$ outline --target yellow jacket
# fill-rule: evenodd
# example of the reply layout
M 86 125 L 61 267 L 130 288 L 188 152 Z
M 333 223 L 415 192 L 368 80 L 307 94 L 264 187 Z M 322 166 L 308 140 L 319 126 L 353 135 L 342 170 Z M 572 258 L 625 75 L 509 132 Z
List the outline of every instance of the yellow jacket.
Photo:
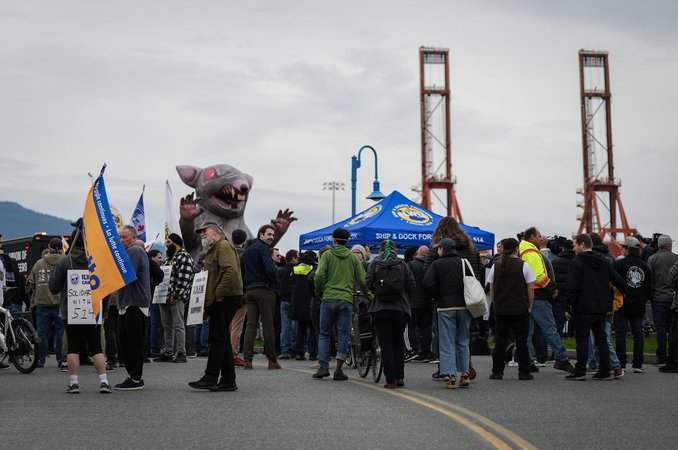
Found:
M 524 240 L 519 243 L 519 251 L 521 259 L 531 267 L 536 277 L 536 281 L 534 287 L 535 289 L 544 289 L 552 283 L 548 276 L 546 268 L 540 252 L 538 248 L 530 242 Z

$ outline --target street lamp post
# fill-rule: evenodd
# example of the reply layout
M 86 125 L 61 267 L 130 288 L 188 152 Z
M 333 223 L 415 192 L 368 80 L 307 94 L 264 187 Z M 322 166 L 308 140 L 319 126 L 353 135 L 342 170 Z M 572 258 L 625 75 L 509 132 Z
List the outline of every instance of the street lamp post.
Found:
M 373 192 L 365 198 L 377 201 L 384 199 L 385 195 L 380 190 L 380 186 L 378 178 L 378 160 L 376 151 L 373 147 L 366 145 L 360 148 L 357 156 L 352 156 L 351 165 L 351 171 L 352 207 L 352 216 L 356 215 L 356 193 L 357 173 L 357 169 L 361 167 L 361 154 L 364 149 L 370 149 L 374 155 L 375 163 L 375 179 L 373 183 Z
M 335 222 L 335 192 L 338 190 L 345 190 L 345 184 L 342 182 L 331 181 L 333 182 L 323 182 L 323 190 L 332 190 L 332 224 L 336 223 Z

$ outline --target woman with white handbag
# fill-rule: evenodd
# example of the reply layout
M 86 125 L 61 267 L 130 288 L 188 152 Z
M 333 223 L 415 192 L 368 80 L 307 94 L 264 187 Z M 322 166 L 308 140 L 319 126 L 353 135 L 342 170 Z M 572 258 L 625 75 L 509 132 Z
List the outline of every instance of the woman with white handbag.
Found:
M 469 328 L 472 317 L 466 306 L 464 295 L 463 268 L 463 261 L 455 251 L 455 242 L 449 238 L 443 238 L 435 247 L 439 256 L 428 269 L 424 278 L 423 286 L 434 299 L 438 317 L 439 343 L 440 378 L 447 377 L 446 388 L 469 387 L 469 378 L 468 374 L 470 358 L 469 344 L 470 340 L 470 332 Z

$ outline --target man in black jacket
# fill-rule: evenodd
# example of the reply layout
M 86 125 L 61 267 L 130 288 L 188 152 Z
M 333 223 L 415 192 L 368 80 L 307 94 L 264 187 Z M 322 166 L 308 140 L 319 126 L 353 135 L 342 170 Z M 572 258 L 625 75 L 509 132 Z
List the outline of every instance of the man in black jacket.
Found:
M 573 261 L 568 277 L 568 283 L 566 299 L 568 306 L 576 317 L 575 327 L 576 339 L 577 361 L 574 372 L 565 378 L 571 380 L 584 381 L 586 377 L 586 366 L 588 359 L 589 332 L 593 331 L 596 345 L 599 351 L 600 363 L 599 371 L 593 375 L 593 380 L 611 380 L 609 360 L 609 350 L 605 328 L 606 315 L 612 310 L 612 294 L 609 287 L 610 282 L 622 292 L 626 291 L 624 280 L 600 254 L 592 251 L 592 240 L 587 234 L 579 234 L 574 241 L 574 250 L 577 255 Z
M 279 313 L 281 321 L 280 346 L 281 350 L 280 359 L 286 360 L 296 357 L 295 351 L 296 333 L 296 322 L 290 319 L 288 314 L 291 296 L 291 278 L 293 267 L 297 265 L 299 261 L 299 253 L 295 250 L 290 250 L 285 254 L 286 263 L 283 267 L 278 268 L 277 274 L 280 285 L 280 293 L 279 298 L 281 303 Z
M 618 273 L 626 282 L 627 290 L 622 307 L 615 312 L 614 323 L 615 331 L 616 351 L 621 367 L 625 368 L 627 360 L 626 347 L 626 337 L 628 324 L 630 324 L 634 342 L 633 347 L 633 359 L 632 364 L 634 373 L 645 373 L 642 367 L 643 361 L 644 342 L 643 323 L 646 303 L 648 303 L 652 297 L 653 288 L 651 271 L 646 262 L 642 260 L 640 242 L 634 237 L 626 237 L 622 245 L 622 253 L 626 257 L 615 262 L 615 268 Z
M 555 276 L 557 288 L 559 295 L 554 299 L 553 306 L 553 312 L 557 330 L 561 338 L 565 338 L 564 325 L 566 320 L 565 313 L 566 311 L 565 298 L 567 291 L 567 282 L 568 276 L 572 262 L 575 256 L 574 249 L 574 245 L 573 241 L 568 239 L 563 244 L 563 249 L 553 261 L 552 264 Z

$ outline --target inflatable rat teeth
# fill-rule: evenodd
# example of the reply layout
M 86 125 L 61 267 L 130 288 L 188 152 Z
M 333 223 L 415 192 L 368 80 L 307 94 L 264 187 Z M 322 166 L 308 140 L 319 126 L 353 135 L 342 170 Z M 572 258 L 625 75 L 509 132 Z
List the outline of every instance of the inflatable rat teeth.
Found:
M 180 224 L 182 235 L 186 249 L 196 261 L 208 249 L 203 249 L 199 238 L 194 231 L 195 227 L 204 221 L 213 221 L 221 225 L 229 240 L 233 231 L 240 229 L 246 232 L 249 238 L 254 237 L 244 220 L 244 212 L 253 182 L 252 177 L 229 165 L 222 164 L 202 168 L 191 166 L 175 166 L 182 181 L 189 186 L 195 189 L 195 195 L 192 193 L 182 198 L 180 204 Z M 286 209 L 285 211 L 279 210 L 278 215 L 270 223 L 277 229 L 274 244 L 278 242 L 296 218 L 292 217 L 293 212 Z

